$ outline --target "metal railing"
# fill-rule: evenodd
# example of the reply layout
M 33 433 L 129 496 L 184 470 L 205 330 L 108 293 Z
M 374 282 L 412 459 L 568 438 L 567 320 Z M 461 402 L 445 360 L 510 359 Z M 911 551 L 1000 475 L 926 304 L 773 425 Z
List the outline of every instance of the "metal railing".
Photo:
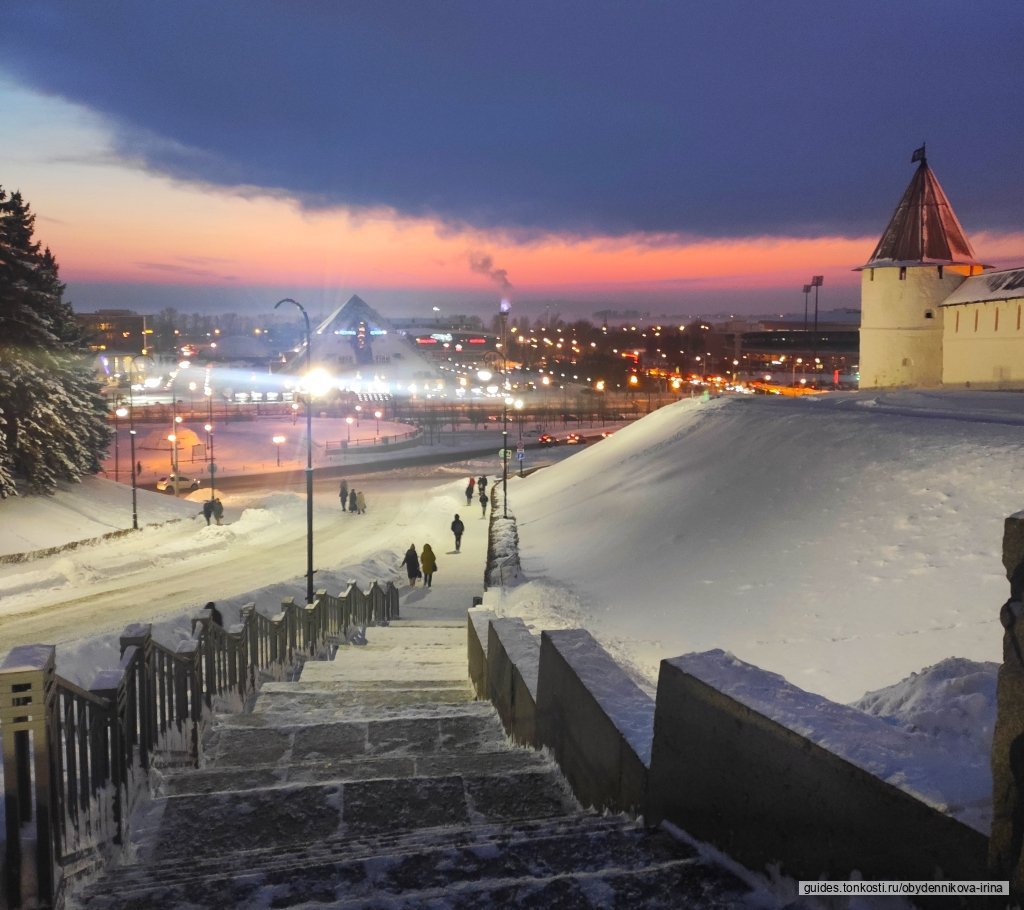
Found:
M 353 583 L 338 597 L 319 591 L 311 605 L 297 605 L 292 597 L 282 602 L 281 612 L 271 618 L 258 612 L 254 603 L 242 607 L 239 623 L 227 629 L 213 623 L 207 610 L 192 620 L 192 637 L 172 648 L 153 640 L 150 625 L 129 625 L 120 638 L 121 659 L 117 668 L 100 672 L 89 691 L 61 678 L 56 671 L 56 648 L 47 644 L 15 647 L 0 665 L 0 734 L 5 805 L 4 877 L 0 887 L 0 908 L 54 907 L 68 878 L 102 864 L 105 855 L 128 841 L 129 817 L 154 763 L 199 766 L 203 731 L 215 705 L 240 708 L 255 694 L 259 678 L 284 678 L 304 659 L 324 655 L 357 629 L 399 618 L 399 594 L 391 581 L 382 587 L 375 581 L 365 593 Z

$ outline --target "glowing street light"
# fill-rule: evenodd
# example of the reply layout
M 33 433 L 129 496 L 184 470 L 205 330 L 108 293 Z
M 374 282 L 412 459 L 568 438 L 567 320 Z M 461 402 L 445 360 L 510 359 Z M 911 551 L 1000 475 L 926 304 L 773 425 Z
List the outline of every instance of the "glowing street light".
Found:
M 375 410 L 374 414 L 376 421 L 376 434 L 379 438 L 380 433 L 379 432 L 379 427 L 380 419 L 382 416 L 382 410 Z
M 277 455 L 277 465 L 279 468 L 281 464 L 280 455 L 280 447 L 286 440 L 286 436 L 278 434 L 272 437 L 272 440 L 276 447 Z
M 351 440 L 351 427 L 355 419 L 351 415 L 345 418 L 347 426 L 347 439 L 349 443 Z

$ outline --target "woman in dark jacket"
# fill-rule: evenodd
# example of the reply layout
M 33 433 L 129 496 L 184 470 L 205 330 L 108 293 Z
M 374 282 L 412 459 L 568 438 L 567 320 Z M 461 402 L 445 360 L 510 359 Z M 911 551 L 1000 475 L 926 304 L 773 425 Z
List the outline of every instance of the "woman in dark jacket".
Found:
M 421 573 L 418 555 L 414 544 L 411 544 L 409 548 L 406 552 L 402 564 L 406 568 L 410 586 L 415 586 L 417 579 L 421 577 Z

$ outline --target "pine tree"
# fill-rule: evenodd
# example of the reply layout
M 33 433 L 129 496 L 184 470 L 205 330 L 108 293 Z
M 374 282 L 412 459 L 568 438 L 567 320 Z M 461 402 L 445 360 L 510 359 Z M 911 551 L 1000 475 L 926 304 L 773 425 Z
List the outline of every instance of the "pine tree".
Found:
M 8 195 L 0 186 L 0 500 L 17 494 L 16 480 L 24 481 L 31 492 L 45 494 L 55 493 L 59 480 L 76 481 L 97 471 L 110 439 L 100 385 L 93 377 L 86 348 L 69 304 L 63 300 L 64 286 L 59 279 L 57 262 L 49 249 L 42 250 L 33 237 L 35 217 L 19 192 Z

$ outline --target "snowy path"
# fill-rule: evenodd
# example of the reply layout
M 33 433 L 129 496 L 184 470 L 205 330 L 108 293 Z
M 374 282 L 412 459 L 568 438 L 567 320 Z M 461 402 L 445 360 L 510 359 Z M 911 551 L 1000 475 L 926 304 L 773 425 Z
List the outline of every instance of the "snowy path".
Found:
M 73 649 L 85 635 L 115 637 L 131 622 L 178 625 L 209 599 L 227 607 L 228 619 L 239 605 L 254 599 L 262 611 L 271 613 L 285 595 L 302 601 L 305 591 L 305 496 L 277 492 L 236 501 L 225 495 L 226 524 L 207 527 L 201 517 L 193 517 L 42 559 L 4 567 L 0 577 L 0 640 L 6 649 L 19 644 L 41 642 Z M 449 523 L 464 501 L 462 479 L 445 481 L 445 475 L 405 477 L 399 472 L 366 480 L 368 508 L 364 516 L 340 512 L 336 495 L 318 489 L 314 499 L 314 587 L 339 593 L 351 578 L 364 586 L 373 580 L 392 580 L 400 587 L 402 616 L 462 619 L 474 595 L 481 594 L 486 545 L 485 523 L 477 511 L 468 518 L 462 553 L 454 555 Z M 429 541 L 437 554 L 439 566 L 432 589 L 410 589 L 399 564 L 403 551 L 414 542 L 418 552 Z

